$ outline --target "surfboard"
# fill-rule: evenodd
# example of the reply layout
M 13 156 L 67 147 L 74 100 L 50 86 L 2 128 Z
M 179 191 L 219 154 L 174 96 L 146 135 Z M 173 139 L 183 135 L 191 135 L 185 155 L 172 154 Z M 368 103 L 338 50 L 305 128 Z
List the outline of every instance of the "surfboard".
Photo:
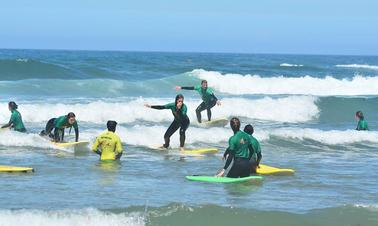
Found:
M 216 118 L 218 119 L 214 119 L 210 121 L 201 121 L 203 122 L 199 124 L 202 126 L 211 127 L 223 127 L 227 125 L 228 123 L 228 119 L 226 118 Z
M 189 149 L 185 149 L 184 151 L 180 151 L 180 149 L 178 148 L 168 148 L 168 149 L 161 146 L 155 145 L 157 146 L 150 146 L 149 148 L 156 150 L 163 151 L 178 151 L 179 153 L 186 154 L 206 154 L 217 153 L 218 151 L 218 149 L 216 148 L 207 148 Z
M 250 181 L 262 181 L 263 177 L 261 176 L 252 176 L 240 178 L 219 177 L 213 176 L 186 176 L 186 179 L 190 181 L 204 182 L 215 183 L 238 183 Z
M 264 175 L 290 175 L 294 174 L 295 171 L 292 169 L 287 169 L 272 167 L 267 165 L 259 164 L 260 168 L 257 168 L 256 172 L 259 174 Z
M 52 142 L 55 146 L 64 148 L 80 145 L 85 145 L 89 144 L 89 141 L 80 141 L 76 142 L 61 142 L 63 143 Z
M 14 166 L 0 165 L 0 172 L 34 172 L 34 169 L 29 167 L 20 167 Z

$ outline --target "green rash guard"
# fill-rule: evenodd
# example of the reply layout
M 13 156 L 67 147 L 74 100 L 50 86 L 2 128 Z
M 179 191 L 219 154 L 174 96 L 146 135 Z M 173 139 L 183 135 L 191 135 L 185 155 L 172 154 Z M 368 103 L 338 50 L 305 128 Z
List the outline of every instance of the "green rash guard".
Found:
M 368 125 L 367 123 L 364 119 L 360 119 L 358 122 L 358 124 L 356 130 L 370 130 L 368 129 Z
M 252 146 L 253 148 L 253 144 L 251 136 L 246 133 L 242 131 L 238 131 L 237 133 L 232 136 L 229 140 L 229 147 L 228 149 L 233 153 L 235 157 L 244 158 L 250 158 L 250 151 L 248 146 L 252 144 Z
M 12 110 L 11 113 L 11 117 L 9 123 L 10 124 L 12 124 L 12 128 L 16 131 L 21 131 L 21 132 L 25 131 L 25 128 L 22 119 L 21 114 L 16 110 Z
M 214 99 L 215 95 L 214 97 L 213 90 L 211 88 L 207 87 L 206 90 L 203 90 L 201 86 L 202 85 L 196 85 L 198 86 L 194 86 L 194 90 L 196 90 L 200 95 L 202 99 L 206 104 L 210 103 L 212 99 Z
M 164 106 L 165 109 L 169 109 L 171 110 L 173 115 L 175 119 L 175 120 L 180 121 L 185 118 L 187 117 L 187 107 L 184 103 L 180 112 L 178 109 L 175 103 L 170 103 L 165 105 Z
M 252 146 L 254 150 L 254 152 L 252 156 L 252 158 L 253 158 L 257 161 L 259 153 L 260 155 L 261 153 L 261 149 L 260 145 L 258 141 L 255 137 L 251 136 Z
M 78 130 L 78 125 L 76 120 L 74 123 L 75 124 L 70 125 L 68 122 L 67 116 L 62 116 L 57 118 L 56 117 L 55 124 L 55 128 L 60 129 L 68 128 L 73 127 L 74 127 L 75 130 Z

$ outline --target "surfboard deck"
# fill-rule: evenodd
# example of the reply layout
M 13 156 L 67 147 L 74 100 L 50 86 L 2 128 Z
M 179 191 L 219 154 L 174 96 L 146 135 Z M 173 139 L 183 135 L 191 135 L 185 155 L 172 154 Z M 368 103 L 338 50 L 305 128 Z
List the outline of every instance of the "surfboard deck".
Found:
M 272 167 L 267 165 L 261 164 L 260 163 L 260 168 L 257 168 L 256 172 L 259 174 L 264 175 L 290 175 L 294 174 L 295 171 L 292 169 L 288 169 Z
M 180 149 L 178 148 L 168 148 L 168 149 L 161 146 L 155 145 L 157 146 L 154 146 L 148 147 L 155 150 L 164 151 L 176 151 L 183 154 L 206 154 L 217 153 L 218 151 L 218 149 L 216 148 L 207 148 L 189 149 L 185 149 L 184 151 L 180 151 Z
M 0 172 L 34 172 L 34 169 L 30 167 L 24 167 L 12 166 L 4 165 L 0 165 Z
M 238 183 L 250 181 L 262 181 L 263 177 L 261 176 L 252 176 L 240 178 L 219 177 L 213 176 L 186 176 L 186 179 L 190 181 L 204 182 L 215 183 Z
M 60 143 L 56 142 L 52 142 L 55 146 L 64 148 L 80 145 L 85 145 L 89 144 L 89 141 L 79 141 L 77 142 L 64 142 Z
M 201 121 L 203 122 L 198 125 L 209 127 L 223 127 L 227 125 L 228 123 L 228 119 L 226 118 L 216 118 L 218 119 L 214 119 L 210 121 Z

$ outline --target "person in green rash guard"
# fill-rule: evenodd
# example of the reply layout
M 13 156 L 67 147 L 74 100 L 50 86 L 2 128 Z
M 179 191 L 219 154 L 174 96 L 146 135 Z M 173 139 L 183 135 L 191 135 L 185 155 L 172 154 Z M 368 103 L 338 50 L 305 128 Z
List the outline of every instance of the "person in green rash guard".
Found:
M 226 162 L 224 168 L 218 172 L 217 176 L 224 176 L 227 169 L 233 160 L 233 164 L 226 177 L 236 178 L 243 177 L 248 177 L 251 173 L 251 169 L 250 160 L 254 152 L 252 139 L 250 135 L 240 130 L 240 120 L 235 117 L 230 120 L 230 125 L 234 133 L 234 134 L 229 140 L 229 146 L 226 151 L 224 156 L 226 156 Z
M 357 121 L 358 119 L 358 122 L 356 130 L 360 131 L 361 130 L 369 130 L 368 125 L 364 118 L 364 116 L 362 112 L 363 111 L 357 111 L 355 115 L 356 119 Z
M 11 117 L 8 123 L 2 126 L 1 128 L 10 128 L 16 131 L 21 132 L 27 132 L 23 123 L 21 114 L 17 111 L 18 105 L 14 102 L 12 101 L 8 103 L 8 108 L 10 112 L 11 110 Z
M 71 112 L 67 114 L 67 115 L 56 118 L 52 118 L 47 122 L 45 130 L 41 131 L 40 135 L 43 136 L 48 136 L 54 140 L 54 142 L 63 142 L 64 140 L 64 132 L 65 128 L 70 128 L 74 127 L 75 133 L 75 140 L 77 143 L 79 136 L 79 132 L 75 114 Z M 53 129 L 55 131 L 52 133 Z
M 207 109 L 207 113 L 208 121 L 211 121 L 211 115 L 212 117 L 211 108 L 214 107 L 217 103 L 217 105 L 221 105 L 221 103 L 215 96 L 212 89 L 208 87 L 208 84 L 206 80 L 202 80 L 201 85 L 196 86 L 192 87 L 188 87 L 176 86 L 176 90 L 182 90 L 180 89 L 189 90 L 193 90 L 197 91 L 200 95 L 203 101 L 197 108 L 196 110 L 196 114 L 198 122 L 200 123 L 202 122 L 201 117 L 201 112 Z
M 259 165 L 262 158 L 261 149 L 260 145 L 257 139 L 253 136 L 254 130 L 253 126 L 249 124 L 245 126 L 244 131 L 246 133 L 250 135 L 252 139 L 252 144 L 254 151 L 254 152 L 250 161 L 251 167 L 251 173 L 256 173 L 256 169 L 259 168 Z
M 164 105 L 156 105 L 152 106 L 148 104 L 145 104 L 146 107 L 160 110 L 165 109 L 169 109 L 171 110 L 174 117 L 174 119 L 164 135 L 164 140 L 165 142 L 163 146 L 164 148 L 168 148 L 170 143 L 170 138 L 180 127 L 180 151 L 184 151 L 184 148 L 186 136 L 185 133 L 188 127 L 189 127 L 190 121 L 187 115 L 187 106 L 183 103 L 184 99 L 183 95 L 179 94 L 175 97 L 175 102 Z

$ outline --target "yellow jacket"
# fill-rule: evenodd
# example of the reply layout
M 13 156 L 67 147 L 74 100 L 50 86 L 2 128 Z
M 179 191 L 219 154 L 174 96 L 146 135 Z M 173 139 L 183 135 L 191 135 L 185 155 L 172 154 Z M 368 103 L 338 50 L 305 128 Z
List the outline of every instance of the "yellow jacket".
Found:
M 106 131 L 97 137 L 95 142 L 92 147 L 92 149 L 95 153 L 100 147 L 101 151 L 101 160 L 115 160 L 117 154 L 122 153 L 123 149 L 122 146 L 121 141 L 118 135 L 111 131 Z

